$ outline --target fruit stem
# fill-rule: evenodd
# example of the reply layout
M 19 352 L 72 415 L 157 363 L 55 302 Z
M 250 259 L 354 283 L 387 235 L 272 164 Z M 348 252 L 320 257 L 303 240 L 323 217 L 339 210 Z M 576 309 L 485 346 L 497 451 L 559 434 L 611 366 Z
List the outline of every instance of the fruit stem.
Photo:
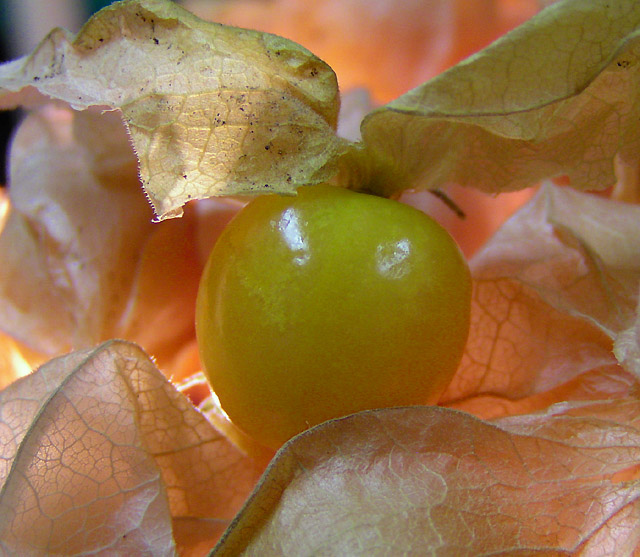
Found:
M 451 210 L 455 213 L 458 218 L 462 219 L 466 219 L 466 214 L 445 192 L 437 188 L 428 190 L 430 193 L 439 199 Z
M 379 156 L 373 156 L 362 143 L 355 143 L 343 154 L 339 162 L 339 171 L 332 181 L 337 185 L 359 192 L 387 198 L 397 198 L 405 190 L 413 189 L 411 182 L 406 174 L 400 170 L 396 164 Z M 427 190 L 443 202 L 459 218 L 464 219 L 466 216 L 463 210 L 441 189 L 436 188 Z

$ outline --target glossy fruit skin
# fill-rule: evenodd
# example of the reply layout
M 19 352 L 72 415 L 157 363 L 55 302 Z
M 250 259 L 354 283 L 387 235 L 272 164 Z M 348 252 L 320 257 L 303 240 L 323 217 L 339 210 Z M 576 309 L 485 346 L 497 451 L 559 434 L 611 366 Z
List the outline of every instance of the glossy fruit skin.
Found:
M 203 368 L 223 407 L 233 422 L 260 443 L 275 448 L 299 432 L 323 421 L 365 409 L 435 403 L 450 381 L 460 361 L 469 330 L 471 283 L 468 265 L 451 236 L 431 218 L 413 208 L 391 200 L 324 185 L 300 188 L 296 197 L 269 195 L 252 200 L 226 227 L 212 251 L 201 280 L 196 309 L 196 330 Z

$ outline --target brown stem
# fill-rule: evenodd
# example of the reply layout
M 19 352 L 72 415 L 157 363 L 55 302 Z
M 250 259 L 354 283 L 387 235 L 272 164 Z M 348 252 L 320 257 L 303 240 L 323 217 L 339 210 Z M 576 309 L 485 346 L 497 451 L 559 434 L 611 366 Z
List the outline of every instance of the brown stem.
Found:
M 430 193 L 439 199 L 461 219 L 465 219 L 466 215 L 462 209 L 448 196 L 440 189 L 430 189 L 429 192 Z

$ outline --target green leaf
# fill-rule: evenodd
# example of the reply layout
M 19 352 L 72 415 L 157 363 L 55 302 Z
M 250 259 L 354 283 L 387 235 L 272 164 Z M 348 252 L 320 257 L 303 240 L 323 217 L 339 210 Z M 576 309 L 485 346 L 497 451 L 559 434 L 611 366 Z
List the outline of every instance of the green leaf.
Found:
M 77 109 L 101 106 L 122 111 L 139 159 L 142 182 L 159 219 L 180 215 L 185 202 L 211 196 L 270 192 L 293 193 L 297 187 L 327 180 L 334 172 L 333 166 L 345 143 L 334 135 L 339 107 L 337 80 L 331 68 L 298 44 L 273 35 L 205 22 L 168 0 L 124 0 L 102 10 L 88 22 L 75 38 L 60 29 L 52 31 L 31 55 L 0 67 L 0 108 L 43 103 L 47 97 L 64 101 Z
M 362 131 L 368 157 L 391 170 L 399 178 L 380 193 L 387 195 L 406 187 L 433 189 L 450 182 L 494 192 L 522 189 L 548 177 L 568 175 L 573 185 L 581 189 L 604 189 L 614 182 L 614 157 L 630 162 L 637 161 L 640 150 L 640 129 L 637 125 L 640 108 L 640 4 L 631 0 L 570 0 L 556 3 L 479 53 L 370 114 L 363 122 Z

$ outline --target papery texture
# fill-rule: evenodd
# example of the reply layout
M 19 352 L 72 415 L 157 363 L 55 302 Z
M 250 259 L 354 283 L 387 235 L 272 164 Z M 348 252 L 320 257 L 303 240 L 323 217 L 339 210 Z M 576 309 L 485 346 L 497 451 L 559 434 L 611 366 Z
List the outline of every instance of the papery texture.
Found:
M 614 352 L 617 358 L 625 368 L 634 373 L 637 378 L 640 378 L 640 305 L 636 310 L 636 319 L 629 327 L 619 333 L 616 337 L 614 347 Z
M 412 0 L 399 3 L 393 0 L 321 0 L 277 0 L 266 2 L 259 0 L 232 0 L 211 2 L 207 0 L 186 0 L 183 5 L 205 19 L 279 34 L 304 45 L 330 65 L 337 75 L 341 91 L 341 108 L 338 131 L 340 136 L 354 141 L 360 138 L 359 126 L 362 119 L 376 104 L 387 102 L 436 75 L 535 14 L 541 4 L 533 0 Z M 528 194 L 519 192 L 494 198 L 470 188 L 455 187 L 445 190 L 466 213 L 466 219 L 462 220 L 437 199 L 423 191 L 404 193 L 402 199 L 435 217 L 455 237 L 467 256 L 475 252 L 507 216 L 528 198 Z
M 622 360 L 618 362 L 612 353 L 613 342 L 636 322 L 637 295 L 640 284 L 640 207 L 616 202 L 548 184 L 540 190 L 534 199 L 509 220 L 471 261 L 474 284 L 471 332 L 461 366 L 441 402 L 471 411 L 484 417 L 530 411 L 543 408 L 558 400 L 604 398 L 629 394 L 634 388 L 637 369 Z M 625 366 L 626 372 L 618 368 L 620 362 Z
M 11 207 L 0 240 L 0 329 L 34 350 L 53 356 L 119 336 L 138 342 L 155 357 L 166 373 L 180 376 L 182 372 L 174 369 L 174 361 L 184 346 L 193 341 L 195 300 L 200 274 L 208 252 L 220 231 L 241 205 L 211 201 L 198 208 L 190 207 L 184 219 L 152 224 L 152 214 L 137 181 L 135 158 L 118 115 L 50 107 L 31 113 L 19 129 L 11 148 L 10 189 Z
M 63 101 L 80 110 L 95 105 L 121 109 L 139 159 L 142 182 L 159 219 L 179 215 L 185 202 L 215 195 L 276 191 L 292 193 L 299 186 L 322 181 L 332 174 L 331 165 L 343 145 L 334 132 L 340 103 L 334 71 L 304 48 L 277 36 L 204 22 L 172 2 L 157 0 L 124 0 L 101 11 L 89 21 L 75 38 L 61 30 L 54 30 L 31 55 L 0 67 L 0 108 L 45 101 L 46 96 Z
M 485 281 L 495 277 L 514 276 L 518 281 L 535 289 L 546 303 L 562 312 L 590 321 L 611 338 L 634 321 L 640 273 L 640 206 L 616 202 L 604 198 L 546 184 L 533 201 L 502 226 L 499 232 L 472 260 L 474 278 Z
M 639 286 L 638 207 L 545 186 L 531 204 L 511 220 L 472 262 L 475 284 L 471 334 L 464 360 L 442 403 L 452 408 L 416 408 L 369 412 L 323 425 L 300 436 L 283 449 L 219 547 L 219 554 L 408 553 L 535 553 L 631 554 L 639 546 L 638 463 Z M 53 361 L 0 393 L 0 479 L 0 539 L 8 553 L 105 551 L 200 554 L 209 550 L 251 489 L 262 465 L 243 456 L 164 380 L 140 349 L 128 343 L 114 342 Z M 230 192 L 262 166 L 275 174 L 258 174 L 269 192 L 284 175 L 286 188 L 332 175 L 331 163 L 344 145 L 334 135 L 337 95 L 333 74 L 308 52 L 278 38 L 206 25 L 167 2 L 150 1 L 117 4 L 92 21 L 76 39 L 56 31 L 33 56 L 0 68 L 5 89 L 0 104 L 35 106 L 56 97 L 76 107 L 120 107 L 128 120 L 146 180 L 160 180 L 159 211 L 175 215 L 190 197 Z M 0 328 L 39 350 L 56 355 L 73 347 L 87 348 L 113 335 L 140 341 L 170 375 L 177 369 L 197 369 L 197 350 L 193 336 L 193 303 L 202 262 L 220 229 L 237 207 L 207 201 L 186 209 L 184 218 L 155 225 L 136 178 L 136 162 L 117 114 L 49 107 L 27 118 L 12 151 L 11 206 L 0 241 Z M 613 158 L 628 171 L 637 159 L 637 8 L 635 2 L 562 2 L 484 52 L 370 116 L 363 128 L 367 146 L 400 176 L 387 191 L 407 185 L 434 187 L 452 180 L 493 192 L 521 187 L 545 175 L 568 174 L 575 186 L 604 188 L 613 182 Z M 202 407 L 239 445 L 243 442 L 216 407 Z M 298 126 L 310 131 L 309 144 L 281 150 Z M 0 367 L 15 354 L 16 342 L 0 334 Z M 236 141 L 259 121 L 266 123 L 257 141 Z M 248 78 L 259 85 L 257 97 L 240 99 Z M 288 183 L 283 169 L 293 162 L 303 170 Z M 294 127 L 268 129 L 274 121 L 293 117 Z M 285 100 L 285 109 L 271 110 L 270 100 Z M 246 153 L 247 167 L 229 162 Z
M 54 355 L 68 351 L 73 347 L 90 346 L 115 326 L 126 304 L 136 258 L 152 231 L 151 212 L 140 191 L 135 172 L 135 158 L 128 148 L 128 159 L 119 160 L 118 154 L 127 148 L 124 130 L 119 121 L 88 112 L 78 113 L 63 109 L 49 108 L 29 116 L 17 133 L 10 152 L 10 194 L 11 206 L 6 225 L 0 236 L 0 328 L 36 349 Z M 108 154 L 114 159 L 101 161 L 111 168 L 102 174 L 95 162 L 100 155 L 93 148 L 96 143 L 97 129 L 85 132 L 99 118 L 102 136 L 107 139 L 115 135 L 124 143 Z
M 538 7 L 536 2 L 531 0 L 406 0 L 399 2 L 392 0 L 322 0 L 278 0 L 267 2 L 259 0 L 237 0 L 212 2 L 208 0 L 186 0 L 184 6 L 208 20 L 276 33 L 304 45 L 332 66 L 338 75 L 341 90 L 347 91 L 355 87 L 366 87 L 377 102 L 386 102 L 429 79 L 466 56 L 478 50 L 517 24 L 534 14 Z M 376 40 L 383 35 L 385 40 Z
M 258 488 L 217 547 L 214 555 L 427 554 L 489 555 L 498 553 L 561 554 L 582 550 L 588 556 L 608 548 L 607 554 L 630 554 L 640 544 L 640 534 L 636 527 L 640 514 L 637 462 L 640 457 L 640 405 L 635 398 L 586 406 L 552 408 L 546 416 L 512 418 L 504 423 L 488 424 L 463 413 L 435 407 L 393 409 L 365 412 L 318 426 L 290 442 L 277 455 Z
M 191 404 L 170 385 L 139 347 L 129 343 L 113 341 L 94 349 L 75 353 L 53 360 L 0 393 L 0 423 L 2 459 L 0 470 L 0 547 L 9 554 L 89 554 L 97 551 L 136 554 L 171 555 L 177 547 L 186 554 L 202 554 L 202 548 L 210 548 L 254 484 L 262 468 L 242 455 L 197 412 Z
M 375 160 L 384 160 L 403 176 L 399 187 L 434 188 L 452 182 L 491 192 L 517 190 L 534 184 L 544 178 L 566 174 L 574 186 L 583 189 L 603 189 L 615 183 L 614 157 L 637 162 L 640 140 L 636 124 L 639 92 L 638 65 L 640 9 L 632 0 L 597 1 L 565 0 L 547 8 L 487 48 L 433 79 L 370 114 L 363 122 L 363 139 Z M 390 194 L 399 186 L 391 183 L 384 192 Z

